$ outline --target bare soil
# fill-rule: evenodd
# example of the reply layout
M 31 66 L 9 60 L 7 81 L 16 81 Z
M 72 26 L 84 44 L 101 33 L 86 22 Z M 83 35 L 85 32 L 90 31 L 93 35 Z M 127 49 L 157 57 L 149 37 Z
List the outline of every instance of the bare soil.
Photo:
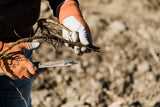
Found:
M 50 44 L 45 41 L 40 48 L 33 52 L 33 57 L 34 61 L 46 61 L 60 59 L 72 59 L 78 62 L 79 64 L 69 67 L 59 67 L 46 69 L 36 77 L 35 77 L 33 82 L 32 101 L 33 107 L 160 107 L 160 59 L 159 61 L 160 53 L 160 0 L 79 0 L 83 15 L 91 29 L 93 40 L 93 44 L 100 47 L 103 51 L 99 53 L 86 54 L 82 56 L 75 55 L 72 49 L 64 46 L 57 49 L 57 51 Z M 50 9 L 46 1 L 42 1 L 40 18 L 54 18 Z

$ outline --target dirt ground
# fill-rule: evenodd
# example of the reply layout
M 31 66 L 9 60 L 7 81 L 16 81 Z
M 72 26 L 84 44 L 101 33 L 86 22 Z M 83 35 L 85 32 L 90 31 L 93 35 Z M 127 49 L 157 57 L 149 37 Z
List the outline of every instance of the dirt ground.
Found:
M 78 64 L 70 67 L 64 67 L 50 68 L 45 70 L 36 77 L 35 77 L 33 82 L 32 101 L 33 107 L 160 107 L 160 59 L 159 61 L 160 53 L 160 0 L 79 0 L 81 9 L 84 17 L 91 29 L 94 45 L 101 47 L 102 52 L 96 53 L 86 54 L 82 56 L 78 56 L 74 54 L 73 50 L 65 46 L 61 47 L 56 51 L 51 45 L 46 42 L 44 42 L 38 50 L 34 51 L 33 55 L 34 61 L 44 61 L 60 59 L 72 59 L 78 62 Z M 52 11 L 51 12 L 46 1 L 42 1 L 40 18 L 53 18 Z

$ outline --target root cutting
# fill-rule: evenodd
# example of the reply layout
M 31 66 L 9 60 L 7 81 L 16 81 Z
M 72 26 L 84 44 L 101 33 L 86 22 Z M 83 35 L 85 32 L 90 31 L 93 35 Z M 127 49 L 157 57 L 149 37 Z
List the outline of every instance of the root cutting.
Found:
M 37 29 L 41 28 L 40 29 L 41 34 L 40 36 L 38 35 L 32 36 L 34 37 L 23 38 L 18 40 L 12 44 L 2 51 L 0 53 L 0 59 L 8 57 L 9 56 L 5 55 L 5 51 L 6 52 L 12 48 L 16 45 L 24 42 L 30 42 L 37 39 L 52 40 L 50 41 L 54 40 L 57 44 L 57 42 L 60 43 L 67 43 L 72 46 L 76 46 L 85 47 L 93 52 L 99 52 L 101 51 L 99 47 L 92 45 L 85 45 L 79 42 L 75 42 L 69 41 L 63 38 L 59 32 L 60 32 L 60 31 L 54 28 L 54 26 L 59 27 L 62 29 L 62 28 L 66 30 L 70 33 L 71 33 L 73 32 L 58 22 L 50 19 L 40 19 L 38 22 L 38 24 Z M 35 30 L 37 31 L 39 30 Z

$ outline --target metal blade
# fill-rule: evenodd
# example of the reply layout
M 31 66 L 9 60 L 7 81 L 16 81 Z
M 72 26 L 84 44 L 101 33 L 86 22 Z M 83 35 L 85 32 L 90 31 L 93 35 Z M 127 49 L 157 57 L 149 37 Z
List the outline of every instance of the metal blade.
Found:
M 39 69 L 46 68 L 55 67 L 59 67 L 62 66 L 60 67 L 65 66 L 69 66 L 73 65 L 78 64 L 78 63 L 70 59 L 62 59 L 58 60 L 45 62 L 33 62 L 34 65 Z M 6 74 L 2 71 L 0 71 L 0 76 L 4 75 Z
M 37 68 L 41 69 L 39 68 L 48 68 L 52 67 L 65 66 L 69 66 L 77 64 L 78 63 L 70 59 L 61 59 L 59 60 L 52 61 L 37 63 L 39 64 L 34 64 L 38 67 Z

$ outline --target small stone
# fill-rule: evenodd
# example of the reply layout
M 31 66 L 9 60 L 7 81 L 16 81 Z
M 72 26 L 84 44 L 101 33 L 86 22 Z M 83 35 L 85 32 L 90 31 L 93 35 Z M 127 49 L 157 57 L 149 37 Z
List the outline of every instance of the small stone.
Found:
M 56 78 L 57 83 L 61 83 L 63 80 L 63 79 L 61 75 L 57 75 Z
M 81 68 L 81 64 L 77 64 L 73 66 L 72 65 L 72 70 L 74 70 L 78 73 L 84 73 L 84 71 L 82 67 Z
M 96 79 L 91 79 L 90 82 L 93 88 L 96 89 L 100 87 L 100 84 L 96 81 L 94 80 Z
M 100 72 L 98 72 L 95 77 L 97 80 L 101 80 L 103 77 L 102 73 Z
M 95 106 L 96 98 L 92 96 L 93 97 L 89 97 L 86 99 L 86 103 L 91 104 L 89 105 Z
M 138 71 L 140 71 L 144 72 L 149 70 L 149 63 L 147 62 L 142 62 L 142 63 L 138 65 Z
M 82 96 L 81 94 L 80 101 L 84 102 L 88 96 L 87 94 L 83 94 Z
M 125 25 L 121 22 L 119 21 L 115 21 L 109 26 L 109 30 L 114 34 L 116 34 L 122 32 L 126 29 Z

